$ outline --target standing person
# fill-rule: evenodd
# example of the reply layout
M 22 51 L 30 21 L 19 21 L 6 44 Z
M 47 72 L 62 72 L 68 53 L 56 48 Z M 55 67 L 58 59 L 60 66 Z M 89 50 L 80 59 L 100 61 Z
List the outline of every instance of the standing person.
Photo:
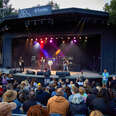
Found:
M 41 65 L 41 70 L 42 72 L 45 68 L 45 64 L 46 60 L 45 61 L 44 57 L 41 57 L 41 61 L 40 59 Z
M 63 71 L 69 71 L 69 61 L 66 59 L 64 59 L 63 64 Z
M 24 72 L 24 61 L 22 57 L 20 57 L 19 60 L 18 65 L 19 63 L 20 72 Z
M 102 83 L 103 87 L 106 87 L 107 85 L 109 74 L 105 68 L 104 71 L 102 74 Z

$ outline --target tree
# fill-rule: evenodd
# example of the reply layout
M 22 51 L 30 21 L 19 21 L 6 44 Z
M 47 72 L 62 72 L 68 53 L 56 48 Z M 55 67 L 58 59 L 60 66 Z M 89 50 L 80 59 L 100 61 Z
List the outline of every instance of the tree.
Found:
M 105 11 L 109 13 L 110 17 L 109 18 L 109 22 L 113 24 L 114 25 L 116 25 L 116 0 L 111 0 L 110 4 L 108 3 L 105 4 L 104 9 Z
M 9 15 L 12 14 L 16 13 L 16 10 L 13 8 L 12 7 L 11 3 L 9 6 L 9 0 L 0 0 L 0 17 L 4 17 Z
M 49 1 L 47 5 L 51 5 L 52 7 L 52 9 L 56 10 L 60 8 L 58 4 L 59 3 L 56 3 L 51 0 L 52 1 Z

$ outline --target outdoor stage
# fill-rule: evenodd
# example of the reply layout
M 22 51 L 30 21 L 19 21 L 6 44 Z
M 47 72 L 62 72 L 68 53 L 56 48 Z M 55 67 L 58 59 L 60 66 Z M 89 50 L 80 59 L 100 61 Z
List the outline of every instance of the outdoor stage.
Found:
M 23 73 L 18 73 L 20 72 L 13 74 L 14 76 L 23 77 L 27 77 L 40 78 L 44 78 L 44 75 L 37 75 L 37 72 L 42 72 L 40 70 L 36 69 L 29 68 L 25 68 Z M 86 78 L 100 78 L 103 76 L 98 73 L 86 70 L 82 70 L 83 72 L 83 76 Z M 65 78 L 74 79 L 79 78 L 81 76 L 81 72 L 76 72 L 70 71 L 70 76 L 61 77 L 61 78 Z M 57 74 L 56 76 L 56 72 L 64 72 L 60 70 L 57 70 L 59 71 L 54 70 L 52 71 L 51 72 L 50 78 L 60 78 Z M 4 73 L 8 73 L 7 74 L 11 71 L 9 70 L 15 70 L 13 68 L 11 69 L 2 68 L 1 67 L 0 72 Z M 32 71 L 36 73 L 34 74 L 27 74 L 27 70 L 30 71 Z M 17 69 L 18 71 L 18 68 Z

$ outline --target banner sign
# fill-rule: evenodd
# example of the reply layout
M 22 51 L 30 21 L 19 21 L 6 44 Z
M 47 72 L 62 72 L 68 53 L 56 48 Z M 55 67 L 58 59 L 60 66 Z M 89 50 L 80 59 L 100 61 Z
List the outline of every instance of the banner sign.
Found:
M 19 10 L 18 18 L 19 16 L 19 18 L 32 17 L 37 16 L 48 15 L 52 13 L 52 9 L 50 5 L 45 6 L 36 7 L 32 8 L 24 9 Z

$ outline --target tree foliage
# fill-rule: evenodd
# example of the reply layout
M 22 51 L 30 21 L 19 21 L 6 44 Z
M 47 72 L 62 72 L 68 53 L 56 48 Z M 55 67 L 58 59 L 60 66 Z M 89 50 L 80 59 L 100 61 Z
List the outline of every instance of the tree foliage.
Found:
M 51 0 L 52 1 L 49 1 L 47 5 L 51 5 L 52 7 L 52 9 L 56 10 L 60 8 L 58 3 L 56 3 Z
M 9 5 L 9 0 L 0 0 L 0 17 L 4 17 L 9 15 L 12 14 L 16 13 L 15 9 L 11 7 L 13 6 L 10 4 Z
M 109 22 L 115 25 L 116 25 L 116 0 L 111 0 L 110 4 L 108 3 L 105 4 L 104 10 L 108 12 L 110 16 L 109 18 Z

